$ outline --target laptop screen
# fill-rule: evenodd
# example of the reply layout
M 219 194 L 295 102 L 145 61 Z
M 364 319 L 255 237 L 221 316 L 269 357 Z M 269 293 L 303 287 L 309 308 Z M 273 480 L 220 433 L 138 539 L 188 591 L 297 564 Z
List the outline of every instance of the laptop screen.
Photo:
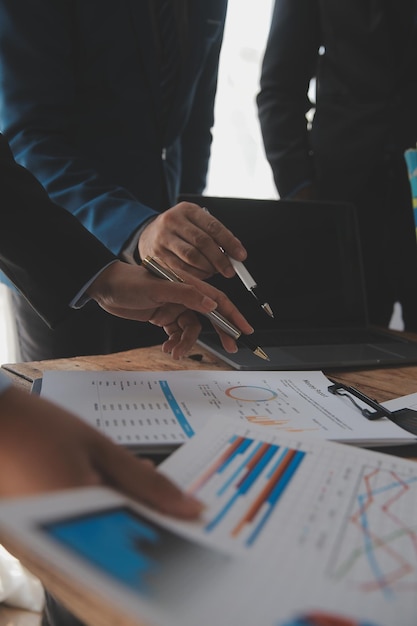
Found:
M 268 200 L 190 196 L 181 196 L 205 207 L 220 220 L 242 241 L 248 252 L 248 257 L 245 264 L 275 314 L 275 319 L 269 318 L 238 278 L 227 279 L 217 276 L 209 281 L 225 292 L 238 307 L 256 329 L 350 328 L 367 326 L 367 314 L 359 238 L 354 207 L 349 204 L 276 200 Z

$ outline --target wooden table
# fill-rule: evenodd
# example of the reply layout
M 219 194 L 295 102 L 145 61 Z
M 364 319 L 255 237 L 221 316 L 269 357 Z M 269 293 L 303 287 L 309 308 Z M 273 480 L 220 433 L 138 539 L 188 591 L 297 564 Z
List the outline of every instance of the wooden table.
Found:
M 18 386 L 29 391 L 34 380 L 42 376 L 45 370 L 141 370 L 145 371 L 192 370 L 231 370 L 232 368 L 199 346 L 189 356 L 179 361 L 173 361 L 171 357 L 162 353 L 160 345 L 103 356 L 92 356 L 24 363 L 4 364 L 1 369 Z M 325 373 L 333 379 L 354 386 L 372 398 L 380 402 L 411 393 L 417 392 L 417 366 L 405 366 L 355 370 L 332 370 Z M 42 568 L 42 564 L 35 562 L 17 546 L 7 547 L 14 554 L 60 598 L 64 604 L 71 606 L 73 611 L 78 612 L 86 623 L 92 626 L 112 626 L 116 623 L 120 626 L 139 626 L 140 622 L 115 622 L 110 607 L 104 607 L 89 597 L 85 597 L 81 590 L 65 581 L 58 580 Z M 24 612 L 15 611 L 16 621 L 10 621 L 10 625 L 21 624 L 18 620 L 24 618 Z M 0 620 L 0 626 L 7 623 Z
M 202 348 L 198 348 L 187 357 L 175 362 L 170 356 L 163 353 L 160 346 L 155 346 L 148 348 L 144 348 L 107 355 L 88 356 L 65 359 L 50 360 L 22 363 L 2 364 L 2 371 L 11 378 L 15 384 L 29 391 L 33 380 L 40 378 L 45 370 L 88 370 L 92 371 L 103 370 L 126 370 L 130 371 L 141 370 L 145 371 L 192 370 L 200 369 L 211 370 L 230 370 L 231 368 Z
M 157 371 L 180 370 L 231 370 L 232 368 L 204 349 L 198 346 L 189 356 L 179 361 L 173 361 L 170 356 L 163 353 L 160 346 L 155 346 L 107 355 L 91 356 L 23 363 L 2 364 L 2 371 L 12 379 L 15 384 L 29 391 L 33 380 L 42 376 L 43 372 L 47 370 L 129 370 Z M 406 366 L 402 367 L 382 367 L 374 369 L 338 370 L 324 372 L 333 379 L 356 387 L 367 395 L 381 402 L 411 393 L 417 392 L 417 366 Z

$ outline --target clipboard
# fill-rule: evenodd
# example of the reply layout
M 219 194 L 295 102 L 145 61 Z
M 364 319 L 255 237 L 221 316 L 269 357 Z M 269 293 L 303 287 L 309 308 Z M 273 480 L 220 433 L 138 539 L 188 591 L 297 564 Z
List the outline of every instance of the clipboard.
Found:
M 385 417 L 391 420 L 397 425 L 407 431 L 417 436 L 417 411 L 408 407 L 401 409 L 391 411 L 373 399 L 367 396 L 354 387 L 340 383 L 334 383 L 328 387 L 328 391 L 336 395 L 345 395 L 361 413 L 366 418 L 370 420 L 377 420 Z M 372 411 L 368 408 L 362 408 L 351 396 L 356 397 L 373 409 Z

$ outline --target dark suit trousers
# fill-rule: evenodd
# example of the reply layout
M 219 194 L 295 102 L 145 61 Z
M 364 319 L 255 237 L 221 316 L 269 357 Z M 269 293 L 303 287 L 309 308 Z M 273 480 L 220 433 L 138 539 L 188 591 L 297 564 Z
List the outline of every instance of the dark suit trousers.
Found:
M 45 594 L 45 609 L 42 618 L 42 626 L 84 626 L 84 623 L 79 620 L 58 602 L 46 591 Z

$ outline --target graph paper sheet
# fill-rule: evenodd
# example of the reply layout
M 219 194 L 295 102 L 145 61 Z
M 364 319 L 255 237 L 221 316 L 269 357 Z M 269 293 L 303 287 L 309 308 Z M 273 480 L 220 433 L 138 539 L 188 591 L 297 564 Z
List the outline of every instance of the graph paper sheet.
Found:
M 233 565 L 214 572 L 213 588 L 218 590 L 220 609 L 216 597 L 210 596 L 211 623 L 280 626 L 290 624 L 292 619 L 318 611 L 352 618 L 352 624 L 375 624 L 379 626 L 411 626 L 416 624 L 417 608 L 417 463 L 340 444 L 288 437 L 259 427 L 214 420 L 195 438 L 164 462 L 164 471 L 183 487 L 207 504 L 201 525 L 187 526 L 187 531 L 206 544 L 230 553 Z
M 179 485 L 202 500 L 206 506 L 200 519 L 186 522 L 156 513 L 119 492 L 101 487 L 87 487 L 1 502 L 0 529 L 3 537 L 9 536 L 35 554 L 45 567 L 85 595 L 100 598 L 114 617 L 112 624 L 133 623 L 161 626 L 416 626 L 417 607 L 417 463 L 337 443 L 311 439 L 301 435 L 289 435 L 234 420 L 215 418 L 159 467 Z

